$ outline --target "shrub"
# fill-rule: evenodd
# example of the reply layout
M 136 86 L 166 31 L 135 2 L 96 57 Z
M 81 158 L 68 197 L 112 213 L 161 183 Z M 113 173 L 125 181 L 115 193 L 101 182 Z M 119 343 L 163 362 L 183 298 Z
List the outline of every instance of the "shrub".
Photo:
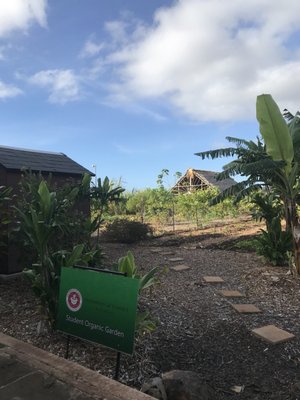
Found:
M 104 233 L 104 237 L 109 240 L 124 243 L 133 243 L 142 240 L 146 239 L 152 235 L 152 230 L 150 226 L 146 224 L 136 221 L 132 221 L 125 219 L 117 219 L 112 222 L 108 224 Z
M 274 265 L 278 266 L 283 265 L 288 265 L 289 261 L 289 253 L 293 250 L 292 236 L 291 232 L 287 232 L 283 231 L 281 225 L 280 221 L 280 217 L 275 217 L 270 223 L 270 231 L 261 230 L 261 235 L 256 239 L 256 243 L 257 253 L 264 257 Z

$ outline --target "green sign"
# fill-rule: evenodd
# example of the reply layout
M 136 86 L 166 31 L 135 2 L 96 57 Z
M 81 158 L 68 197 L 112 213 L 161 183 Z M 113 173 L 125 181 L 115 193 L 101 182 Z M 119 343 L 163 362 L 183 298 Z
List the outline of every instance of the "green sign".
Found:
M 57 329 L 73 336 L 101 344 L 116 350 L 129 354 L 133 353 L 135 325 L 139 284 L 138 280 L 108 273 L 74 268 L 62 268 L 60 285 L 58 315 L 57 320 Z

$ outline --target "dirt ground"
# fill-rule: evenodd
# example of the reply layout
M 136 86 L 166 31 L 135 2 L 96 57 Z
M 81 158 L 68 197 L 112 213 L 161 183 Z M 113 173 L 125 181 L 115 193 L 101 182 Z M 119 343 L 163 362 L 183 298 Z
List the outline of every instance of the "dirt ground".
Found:
M 240 239 L 256 233 L 261 226 L 246 219 L 236 221 L 218 222 L 211 227 L 191 232 L 181 231 L 134 245 L 104 243 L 103 247 L 107 256 L 107 266 L 131 249 L 135 255 L 137 264 L 144 272 L 157 265 L 166 271 L 160 276 L 160 283 L 153 292 L 142 296 L 140 300 L 141 307 L 149 309 L 157 321 L 157 329 L 153 334 L 137 339 L 134 357 L 122 356 L 120 380 L 126 384 L 140 388 L 145 381 L 166 371 L 177 369 L 196 371 L 215 393 L 215 399 L 229 399 L 233 398 L 257 400 L 280 399 L 300 399 L 300 331 L 299 308 L 300 281 L 287 274 L 287 269 L 270 266 L 252 252 L 237 250 L 234 246 Z M 38 334 L 37 329 L 39 318 L 35 300 L 26 281 L 19 279 L 8 281 L 0 281 L 0 331 L 33 344 L 61 356 L 65 355 L 66 339 L 58 333 Z M 115 369 L 116 353 L 107 349 L 72 339 L 70 349 L 70 359 L 112 378 Z M 273 324 L 294 334 L 295 338 L 285 343 L 271 345 L 253 336 L 250 329 Z M 264 312 L 258 314 L 246 315 L 237 313 L 229 303 L 253 303 Z M 232 289 L 244 292 L 247 298 L 235 299 L 226 299 L 217 292 L 221 289 Z M 169 257 L 182 257 L 184 261 L 177 263 L 188 265 L 190 269 L 178 272 L 171 269 L 176 263 L 169 261 Z M 220 275 L 225 281 L 221 284 L 205 284 L 202 278 L 206 275 Z M 237 394 L 232 390 L 232 386 L 240 386 L 241 393 Z

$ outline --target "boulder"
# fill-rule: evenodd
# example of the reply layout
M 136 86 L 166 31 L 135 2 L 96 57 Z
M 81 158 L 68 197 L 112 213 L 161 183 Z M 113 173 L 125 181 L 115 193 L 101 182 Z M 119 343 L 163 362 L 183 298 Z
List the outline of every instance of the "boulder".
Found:
M 191 371 L 174 370 L 169 372 L 162 374 L 162 378 L 167 395 L 168 400 L 216 400 L 217 398 L 215 391 L 203 380 L 200 375 L 196 373 Z
M 168 400 L 168 399 L 164 386 L 162 379 L 159 377 L 155 377 L 148 382 L 143 384 L 141 391 L 159 400 Z
M 203 379 L 199 374 L 191 371 L 174 370 L 162 374 L 162 378 L 155 378 L 142 386 L 142 391 L 160 400 L 218 400 L 218 395 Z

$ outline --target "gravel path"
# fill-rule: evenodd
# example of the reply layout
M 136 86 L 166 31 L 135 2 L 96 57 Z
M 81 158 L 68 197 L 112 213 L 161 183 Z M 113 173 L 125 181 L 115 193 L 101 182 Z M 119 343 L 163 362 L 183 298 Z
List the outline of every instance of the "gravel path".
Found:
M 177 369 L 196 371 L 215 391 L 217 399 L 231 399 L 235 394 L 231 390 L 232 386 L 243 386 L 243 391 L 237 396 L 241 399 L 300 399 L 300 327 L 298 298 L 300 291 L 300 282 L 287 275 L 285 270 L 265 265 L 260 258 L 252 253 L 218 249 L 217 232 L 205 236 L 178 236 L 174 239 L 157 239 L 139 245 L 103 244 L 109 264 L 124 255 L 128 249 L 132 250 L 141 269 L 145 271 L 157 265 L 161 266 L 163 272 L 160 279 L 160 285 L 140 299 L 141 307 L 150 309 L 152 314 L 158 321 L 158 328 L 153 334 L 137 339 L 134 357 L 122 356 L 121 381 L 138 388 L 148 379 L 168 370 Z M 64 357 L 66 339 L 57 333 L 38 335 L 36 327 L 39 320 L 36 304 L 26 281 L 20 279 L 0 282 L 0 331 L 33 344 Z M 69 358 L 109 376 L 114 374 L 116 354 L 110 350 L 72 339 Z M 265 325 L 273 324 L 296 335 L 291 341 L 273 346 L 252 336 L 249 330 Z M 262 310 L 261 314 L 245 315 L 237 313 L 229 303 L 253 303 Z M 226 299 L 217 292 L 221 289 L 238 290 L 246 294 L 246 298 Z M 173 257 L 182 257 L 190 269 L 178 273 L 169 268 L 179 263 L 167 261 Z M 225 280 L 223 284 L 205 284 L 202 278 L 206 275 L 219 275 Z M 224 233 L 218 236 L 224 243 Z M 155 254 L 152 249 L 162 249 Z M 163 252 L 173 252 L 166 256 Z

